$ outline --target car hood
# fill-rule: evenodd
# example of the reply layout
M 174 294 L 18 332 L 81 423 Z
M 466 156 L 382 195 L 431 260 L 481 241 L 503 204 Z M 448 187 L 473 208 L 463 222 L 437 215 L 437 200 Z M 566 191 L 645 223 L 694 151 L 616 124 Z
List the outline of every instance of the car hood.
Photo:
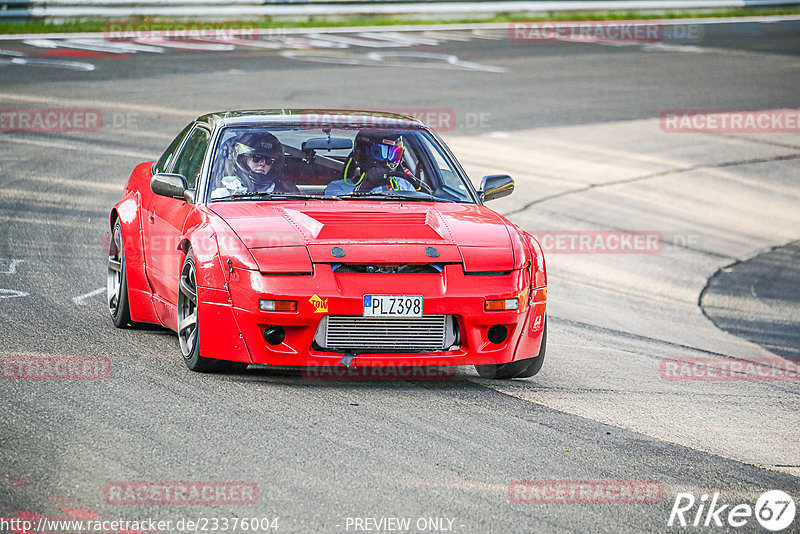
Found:
M 313 201 L 284 203 L 247 201 L 243 202 L 218 202 L 211 205 L 211 210 L 224 219 L 251 250 L 278 247 L 305 246 L 313 263 L 363 263 L 367 262 L 400 263 L 462 262 L 468 271 L 504 271 L 513 269 L 514 257 L 507 220 L 482 205 L 452 203 L 394 202 L 385 203 L 342 201 Z

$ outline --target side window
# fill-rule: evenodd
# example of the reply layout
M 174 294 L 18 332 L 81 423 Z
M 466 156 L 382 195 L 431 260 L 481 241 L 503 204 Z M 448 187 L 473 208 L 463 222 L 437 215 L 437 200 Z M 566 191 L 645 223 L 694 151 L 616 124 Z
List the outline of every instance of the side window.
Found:
M 165 172 L 169 165 L 172 161 L 178 148 L 179 148 L 186 135 L 193 125 L 192 123 L 185 127 L 175 139 L 171 143 L 157 162 L 153 173 Z
M 468 196 L 467 188 L 458 174 L 448 161 L 445 155 L 437 144 L 433 142 L 426 136 L 421 136 L 426 147 L 439 171 L 440 175 L 445 187 L 461 195 Z
M 204 158 L 209 144 L 210 136 L 210 132 L 203 128 L 196 127 L 190 134 L 180 153 L 177 157 L 172 172 L 177 174 L 181 174 L 186 177 L 187 185 L 190 189 L 194 189 L 201 171 Z

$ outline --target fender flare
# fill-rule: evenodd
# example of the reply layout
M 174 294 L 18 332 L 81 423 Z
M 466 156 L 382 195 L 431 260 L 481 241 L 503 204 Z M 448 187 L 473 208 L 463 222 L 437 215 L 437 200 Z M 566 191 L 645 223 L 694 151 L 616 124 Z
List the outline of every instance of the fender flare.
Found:
M 200 348 L 200 355 L 204 357 L 248 363 L 252 363 L 252 359 L 234 314 L 228 286 L 228 277 L 220 258 L 216 233 L 208 220 L 195 227 L 179 241 L 178 248 L 186 254 L 190 248 L 194 254 L 197 289 L 198 322 Z
M 125 265 L 131 321 L 142 322 L 160 324 L 152 303 L 152 289 L 146 275 L 145 268 L 145 259 L 141 229 L 141 198 L 138 192 L 128 190 L 121 201 L 112 208 L 109 221 L 112 233 L 118 219 L 121 224 L 125 257 Z
M 533 263 L 533 270 L 532 268 L 533 280 L 532 288 L 537 288 L 546 287 L 547 283 L 546 264 L 543 250 L 537 239 L 529 233 L 523 231 L 526 240 L 531 252 Z

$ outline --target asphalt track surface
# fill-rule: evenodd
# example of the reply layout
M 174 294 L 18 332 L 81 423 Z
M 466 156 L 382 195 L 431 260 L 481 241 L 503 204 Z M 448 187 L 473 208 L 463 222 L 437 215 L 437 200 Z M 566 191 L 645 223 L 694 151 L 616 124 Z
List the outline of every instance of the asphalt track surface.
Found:
M 229 50 L 103 50 L 101 41 L 0 41 L 0 104 L 3 108 L 90 108 L 102 111 L 103 128 L 93 133 L 3 132 L 0 138 L 0 353 L 4 357 L 63 355 L 111 358 L 112 372 L 107 380 L 0 380 L 0 517 L 100 516 L 105 519 L 279 518 L 279 532 L 355 532 L 354 518 L 410 518 L 415 532 L 417 518 L 443 518 L 453 532 L 670 532 L 667 522 L 677 493 L 719 495 L 720 503 L 753 505 L 764 491 L 778 489 L 800 499 L 800 432 L 796 418 L 800 391 L 797 380 L 686 381 L 665 379 L 663 363 L 682 358 L 718 358 L 745 362 L 797 353 L 797 335 L 752 338 L 729 335 L 705 317 L 698 301 L 712 274 L 800 237 L 797 133 L 665 134 L 657 117 L 667 109 L 798 109 L 800 26 L 797 21 L 703 24 L 693 38 L 647 44 L 513 43 L 504 29 L 410 32 L 404 38 L 333 32 L 334 41 L 301 35 L 277 36 L 274 50 L 238 45 Z M 133 165 L 155 157 L 192 117 L 210 110 L 263 107 L 333 107 L 437 110 L 451 121 L 438 127 L 477 184 L 482 174 L 507 171 L 517 179 L 517 192 L 492 207 L 541 237 L 548 231 L 659 231 L 664 239 L 658 254 L 549 254 L 549 344 L 544 370 L 534 378 L 501 383 L 480 379 L 471 368 L 461 368 L 451 380 L 329 381 L 304 379 L 299 372 L 252 367 L 239 375 L 202 375 L 185 369 L 174 334 L 160 330 L 117 330 L 111 325 L 102 293 L 106 270 L 103 242 L 110 212 Z M 107 499 L 103 488 L 118 481 L 244 481 L 258 485 L 258 502 L 247 505 L 117 505 Z M 518 480 L 596 480 L 651 481 L 662 485 L 664 497 L 654 504 L 536 504 L 511 502 L 508 486 Z M 776 323 L 797 334 L 796 295 L 772 286 L 767 293 L 735 294 L 719 306 L 749 312 L 726 314 L 735 331 L 750 316 L 759 330 Z M 736 532 L 765 532 L 754 518 Z M 362 42 L 332 49 L 336 37 Z M 796 262 L 796 252 L 771 260 Z M 686 527 L 687 532 L 724 529 Z

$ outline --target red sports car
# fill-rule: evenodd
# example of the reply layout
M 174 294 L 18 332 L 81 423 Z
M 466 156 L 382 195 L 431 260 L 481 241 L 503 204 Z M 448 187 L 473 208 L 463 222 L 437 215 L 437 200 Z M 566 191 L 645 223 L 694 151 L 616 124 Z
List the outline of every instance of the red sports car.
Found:
M 532 236 L 482 204 L 513 192 L 514 181 L 507 175 L 485 176 L 477 192 L 451 152 L 430 128 L 409 116 L 357 111 L 297 110 L 230 111 L 203 115 L 185 127 L 156 162 L 138 164 L 127 182 L 124 197 L 111 211 L 107 301 L 116 327 L 155 322 L 177 332 L 185 364 L 195 371 L 240 369 L 252 364 L 300 367 L 323 366 L 445 366 L 473 364 L 483 378 L 531 377 L 541 369 L 546 347 L 546 270 L 541 247 Z

